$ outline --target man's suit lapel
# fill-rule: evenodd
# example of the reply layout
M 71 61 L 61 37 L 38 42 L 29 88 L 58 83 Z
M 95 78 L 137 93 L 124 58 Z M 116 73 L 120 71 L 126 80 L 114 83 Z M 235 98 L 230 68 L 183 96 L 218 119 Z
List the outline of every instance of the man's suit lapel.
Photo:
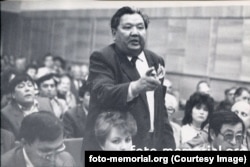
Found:
M 140 75 L 139 75 L 137 70 L 135 66 L 134 68 L 131 63 L 128 59 L 126 55 L 121 52 L 116 46 L 113 46 L 117 56 L 118 56 L 120 63 L 121 68 L 122 70 L 127 76 L 131 81 L 134 81 L 140 78 Z

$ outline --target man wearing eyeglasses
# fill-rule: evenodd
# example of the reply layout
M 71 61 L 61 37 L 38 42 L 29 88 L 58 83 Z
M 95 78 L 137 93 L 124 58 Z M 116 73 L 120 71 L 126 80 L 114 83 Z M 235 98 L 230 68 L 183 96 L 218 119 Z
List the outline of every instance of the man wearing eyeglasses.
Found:
M 1 166 L 4 167 L 61 167 L 65 166 L 70 167 L 75 167 L 75 162 L 73 158 L 69 153 L 65 152 L 65 146 L 63 140 L 63 128 L 62 124 L 58 118 L 50 112 L 44 111 L 40 112 L 33 113 L 25 117 L 21 125 L 20 134 L 22 140 L 22 144 L 4 154 L 1 158 Z
M 226 151 L 233 150 L 231 151 L 248 150 L 241 144 L 243 144 L 244 134 L 245 127 L 243 121 L 234 113 L 230 111 L 223 111 L 225 112 L 221 112 L 213 113 L 211 117 L 210 118 L 209 124 L 208 139 L 209 143 L 204 143 L 194 148 L 194 150 L 209 151 L 209 150 L 218 151 Z

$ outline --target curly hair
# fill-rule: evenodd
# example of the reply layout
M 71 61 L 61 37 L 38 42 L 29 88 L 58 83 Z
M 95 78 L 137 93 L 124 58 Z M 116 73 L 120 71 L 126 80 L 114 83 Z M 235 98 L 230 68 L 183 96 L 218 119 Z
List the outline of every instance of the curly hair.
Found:
M 183 126 L 184 125 L 192 123 L 193 120 L 192 115 L 192 111 L 194 107 L 202 105 L 205 105 L 208 110 L 208 116 L 206 120 L 202 123 L 201 128 L 202 130 L 205 127 L 208 122 L 209 118 L 211 114 L 214 110 L 214 102 L 213 98 L 206 94 L 202 94 L 197 92 L 193 94 L 192 94 L 187 102 L 187 103 L 185 107 L 185 113 L 184 117 L 182 121 Z

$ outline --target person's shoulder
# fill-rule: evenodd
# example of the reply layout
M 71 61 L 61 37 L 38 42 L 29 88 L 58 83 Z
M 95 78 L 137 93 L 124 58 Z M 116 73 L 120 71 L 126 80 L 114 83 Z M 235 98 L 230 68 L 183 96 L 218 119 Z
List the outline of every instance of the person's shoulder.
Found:
M 102 54 L 100 55 L 107 56 L 111 54 L 109 53 L 115 53 L 114 48 L 114 44 L 111 44 L 107 46 L 100 49 L 96 50 L 91 54 L 93 55 L 98 54 Z
M 9 103 L 4 107 L 1 109 L 1 114 L 6 115 L 10 115 L 15 109 L 14 105 L 11 101 L 11 103 Z
M 22 151 L 22 147 L 18 146 L 19 147 L 16 147 L 10 150 L 2 155 L 1 156 L 1 167 L 16 167 L 13 165 L 20 163 L 19 165 L 22 166 L 21 164 L 25 163 L 23 162 L 25 161 L 21 162 L 15 162 L 18 160 L 20 161 L 25 159 L 22 159 L 23 156 Z
M 73 156 L 69 153 L 65 151 L 61 152 L 61 153 L 57 155 L 56 160 L 56 166 L 72 166 L 72 167 L 76 166 L 75 160 L 74 160 Z

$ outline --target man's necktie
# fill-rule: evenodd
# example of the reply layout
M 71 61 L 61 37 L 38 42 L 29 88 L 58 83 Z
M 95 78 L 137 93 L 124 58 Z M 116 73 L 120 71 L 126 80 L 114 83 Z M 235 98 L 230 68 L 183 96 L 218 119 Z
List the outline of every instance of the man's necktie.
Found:
M 133 56 L 131 60 L 131 63 L 133 67 L 136 67 L 136 60 L 139 58 L 137 56 Z

